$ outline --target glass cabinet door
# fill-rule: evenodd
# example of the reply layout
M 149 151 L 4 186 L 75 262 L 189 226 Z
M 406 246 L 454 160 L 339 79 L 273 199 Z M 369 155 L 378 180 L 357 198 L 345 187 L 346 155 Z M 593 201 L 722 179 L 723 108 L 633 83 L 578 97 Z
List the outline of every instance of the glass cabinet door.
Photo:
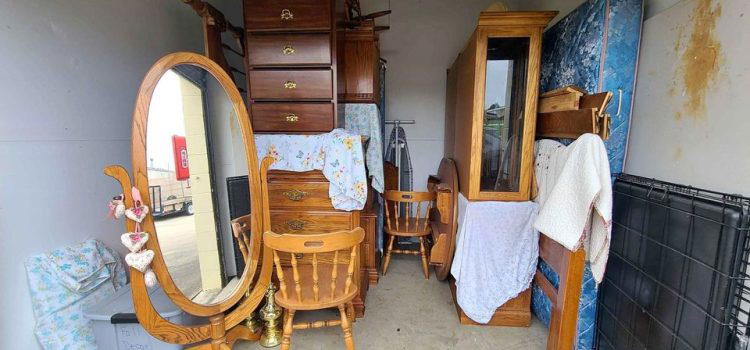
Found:
M 518 192 L 519 188 L 522 152 L 528 63 L 530 38 L 526 37 L 489 37 L 487 41 L 487 52 L 482 141 L 480 192 Z

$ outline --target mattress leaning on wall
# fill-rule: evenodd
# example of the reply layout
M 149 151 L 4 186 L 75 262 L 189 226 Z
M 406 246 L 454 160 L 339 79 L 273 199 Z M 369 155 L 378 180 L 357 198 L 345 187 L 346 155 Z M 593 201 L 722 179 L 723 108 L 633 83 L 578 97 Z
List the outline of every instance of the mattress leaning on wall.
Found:
M 542 48 L 542 62 L 539 91 L 543 92 L 569 85 L 576 85 L 590 92 L 610 91 L 615 95 L 607 110 L 612 118 L 610 138 L 605 143 L 610 164 L 610 170 L 613 175 L 621 172 L 624 164 L 633 94 L 634 90 L 643 14 L 643 0 L 589 0 L 580 6 L 544 33 Z M 593 349 L 594 343 L 597 301 L 597 291 L 588 264 L 585 271 L 579 310 L 578 334 L 576 340 L 576 350 Z M 532 311 L 548 325 L 551 312 L 551 303 L 535 284 L 532 293 Z M 541 261 L 540 268 L 549 280 L 554 281 L 558 279 L 554 271 Z

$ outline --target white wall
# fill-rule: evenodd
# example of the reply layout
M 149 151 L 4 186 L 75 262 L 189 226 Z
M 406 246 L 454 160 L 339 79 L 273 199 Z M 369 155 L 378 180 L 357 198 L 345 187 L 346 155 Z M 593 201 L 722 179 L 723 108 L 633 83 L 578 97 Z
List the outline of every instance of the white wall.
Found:
M 0 332 L 0 349 L 38 349 L 33 332 L 34 322 L 23 261 L 27 256 L 91 238 L 97 238 L 118 249 L 123 225 L 105 218 L 107 199 L 120 191 L 118 185 L 100 171 L 105 165 L 118 163 L 130 167 L 130 125 L 136 91 L 147 69 L 162 55 L 179 50 L 202 51 L 201 21 L 192 9 L 179 1 L 70 0 L 66 1 L 35 0 L 0 1 L 0 119 L 0 282 L 2 286 Z
M 750 68 L 747 57 L 750 53 L 750 1 L 739 0 L 687 0 L 681 1 L 667 0 L 663 1 L 651 1 L 651 17 L 645 21 L 627 162 L 625 170 L 629 173 L 726 192 L 750 195 L 750 103 Z M 721 6 L 720 14 L 716 16 L 715 29 L 710 31 L 710 17 L 701 16 L 694 11 L 703 1 L 705 5 Z M 704 109 L 689 104 L 702 98 L 706 104 Z M 718 56 L 716 70 L 710 69 L 714 51 Z M 697 27 L 707 36 L 693 36 Z M 708 83 L 701 89 L 700 78 L 705 77 Z M 690 67 L 689 60 L 699 60 L 700 64 Z
M 393 13 L 382 20 L 382 24 L 391 26 L 390 30 L 383 32 L 380 36 L 381 57 L 388 60 L 388 68 L 386 78 L 387 119 L 415 119 L 416 125 L 404 125 L 414 171 L 414 186 L 416 190 L 425 190 L 428 175 L 435 173 L 443 154 L 446 72 L 458 54 L 463 49 L 475 27 L 479 13 L 495 1 L 489 0 L 399 0 L 390 2 Z M 373 1 L 363 1 L 363 12 L 367 13 L 387 9 L 387 2 Z M 386 140 L 390 134 L 390 127 L 386 127 Z

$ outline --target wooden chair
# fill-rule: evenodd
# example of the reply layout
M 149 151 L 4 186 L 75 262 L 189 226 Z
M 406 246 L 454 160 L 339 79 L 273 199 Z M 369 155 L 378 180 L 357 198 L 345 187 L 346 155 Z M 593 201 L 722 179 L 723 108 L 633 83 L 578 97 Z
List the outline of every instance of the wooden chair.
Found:
M 386 224 L 384 228 L 389 238 L 386 248 L 383 266 L 383 276 L 387 273 L 392 253 L 417 255 L 421 254 L 422 266 L 425 278 L 429 280 L 429 272 L 427 256 L 427 243 L 426 236 L 431 235 L 430 214 L 436 196 L 436 192 L 419 192 L 385 191 L 384 197 L 385 201 Z M 413 250 L 392 249 L 397 237 L 419 237 L 420 247 L 419 251 Z M 401 207 L 404 209 L 404 217 L 400 216 Z M 426 210 L 422 211 L 422 204 L 426 202 Z M 415 202 L 417 205 L 414 211 L 411 210 Z
M 358 288 L 353 282 L 359 244 L 364 238 L 364 230 L 359 227 L 352 230 L 321 234 L 307 234 L 303 235 L 287 234 L 281 235 L 271 232 L 264 232 L 264 242 L 272 251 L 280 288 L 275 297 L 278 304 L 285 309 L 281 350 L 289 350 L 291 343 L 292 330 L 338 326 L 342 327 L 346 349 L 351 350 L 355 348 L 351 327 L 354 317 L 354 309 L 352 301 L 358 293 Z M 340 320 L 318 321 L 294 324 L 293 320 L 296 310 L 317 310 L 337 307 L 340 314 Z M 291 266 L 281 261 L 280 252 L 288 254 Z

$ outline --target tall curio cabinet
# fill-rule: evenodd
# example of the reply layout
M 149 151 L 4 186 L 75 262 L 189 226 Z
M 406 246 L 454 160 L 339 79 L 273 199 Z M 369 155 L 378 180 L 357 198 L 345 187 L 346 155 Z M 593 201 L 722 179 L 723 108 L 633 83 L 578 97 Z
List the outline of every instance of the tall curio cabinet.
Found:
M 445 149 L 446 157 L 454 158 L 458 171 L 460 192 L 469 200 L 518 201 L 529 200 L 533 167 L 534 140 L 539 79 L 542 31 L 557 12 L 493 12 L 481 12 L 477 27 L 464 49 L 455 60 L 448 72 L 446 106 Z

